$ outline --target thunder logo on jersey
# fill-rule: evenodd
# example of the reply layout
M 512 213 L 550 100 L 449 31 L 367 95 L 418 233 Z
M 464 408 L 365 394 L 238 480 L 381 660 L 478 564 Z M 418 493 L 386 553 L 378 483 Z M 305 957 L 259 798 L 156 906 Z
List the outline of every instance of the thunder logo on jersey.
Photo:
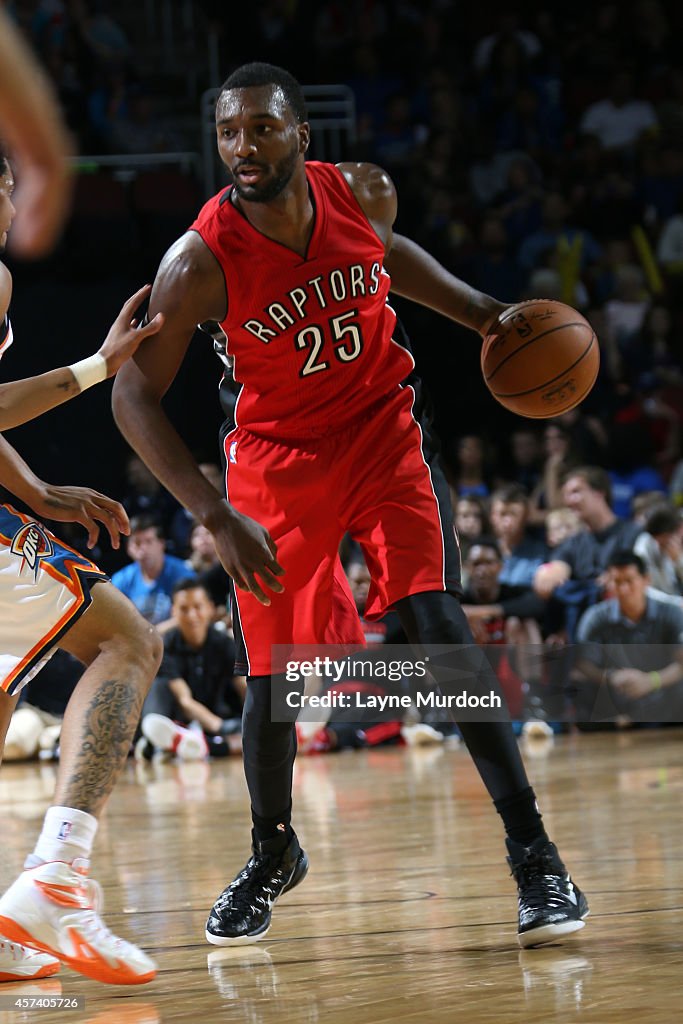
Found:
M 21 573 L 26 565 L 34 573 L 34 581 L 37 580 L 40 569 L 40 563 L 41 559 L 50 557 L 54 551 L 52 542 L 40 525 L 33 521 L 24 525 L 15 533 L 10 546 L 10 552 L 22 558 Z

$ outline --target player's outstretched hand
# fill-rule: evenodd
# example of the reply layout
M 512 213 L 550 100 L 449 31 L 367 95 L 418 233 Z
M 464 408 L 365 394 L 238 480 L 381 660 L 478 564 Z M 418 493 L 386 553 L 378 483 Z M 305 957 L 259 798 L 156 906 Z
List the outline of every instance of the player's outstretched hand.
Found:
M 33 510 L 41 517 L 61 522 L 78 522 L 88 531 L 88 548 L 94 547 L 100 532 L 100 523 L 105 526 L 110 536 L 112 545 L 117 550 L 119 546 L 121 533 L 128 535 L 130 531 L 128 517 L 124 508 L 120 503 L 90 488 L 74 486 L 58 486 L 42 483 L 39 494 L 32 498 L 30 503 Z
M 233 580 L 236 586 L 251 593 L 262 605 L 269 606 L 271 602 L 263 587 L 275 593 L 283 593 L 284 587 L 278 577 L 283 576 L 285 571 L 277 560 L 277 548 L 267 530 L 254 520 L 231 509 L 218 529 L 212 530 L 218 555 L 222 564 Z
M 105 358 L 107 363 L 107 377 L 113 376 L 118 370 L 135 352 L 144 339 L 158 332 L 163 325 L 164 319 L 162 313 L 158 313 L 149 323 L 142 327 L 134 316 L 137 309 L 150 292 L 152 286 L 148 284 L 141 288 L 125 302 L 118 316 L 112 325 L 98 353 Z

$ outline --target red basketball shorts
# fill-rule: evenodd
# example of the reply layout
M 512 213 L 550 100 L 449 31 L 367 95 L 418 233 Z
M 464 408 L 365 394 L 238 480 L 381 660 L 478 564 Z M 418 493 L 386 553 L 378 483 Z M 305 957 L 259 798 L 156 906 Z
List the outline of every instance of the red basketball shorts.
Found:
M 363 632 L 338 555 L 339 544 L 347 531 L 361 546 L 372 579 L 364 617 L 378 619 L 398 600 L 414 593 L 448 590 L 460 595 L 460 559 L 447 486 L 436 452 L 428 450 L 428 436 L 413 415 L 414 389 L 406 386 L 370 408 L 356 425 L 320 438 L 283 443 L 236 428 L 225 437 L 227 496 L 232 505 L 267 528 L 277 547 L 278 560 L 285 570 L 283 594 L 270 594 L 271 606 L 265 607 L 246 591 L 233 588 L 233 621 L 238 652 L 236 670 L 253 676 L 271 674 L 272 645 L 363 644 Z

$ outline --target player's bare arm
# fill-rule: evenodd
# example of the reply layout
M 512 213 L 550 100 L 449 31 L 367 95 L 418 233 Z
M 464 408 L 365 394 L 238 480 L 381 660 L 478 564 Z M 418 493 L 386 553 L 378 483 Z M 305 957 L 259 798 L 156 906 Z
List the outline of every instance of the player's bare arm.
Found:
M 160 331 L 142 344 L 135 357 L 118 375 L 113 392 L 114 417 L 123 435 L 164 486 L 200 521 L 213 533 L 220 561 L 238 586 L 252 592 L 263 605 L 271 602 L 256 576 L 270 591 L 281 592 L 283 588 L 277 577 L 285 572 L 277 562 L 275 545 L 267 532 L 255 521 L 232 509 L 200 472 L 194 459 L 163 410 L 162 399 L 177 374 L 198 323 L 208 320 L 222 321 L 226 314 L 227 300 L 222 272 L 213 255 L 196 232 L 188 232 L 165 254 L 155 281 L 150 302 L 150 315 L 163 311 L 164 323 Z
M 391 247 L 385 259 L 385 266 L 391 277 L 391 291 L 429 308 L 485 336 L 492 322 L 509 306 L 473 288 L 453 275 L 434 258 L 417 244 L 404 236 L 394 234 Z
M 481 333 L 485 333 L 487 326 L 508 306 L 471 287 L 451 274 L 432 256 L 411 240 L 392 232 L 397 212 L 397 197 L 395 188 L 388 174 L 376 165 L 365 163 L 345 163 L 338 165 L 374 229 L 385 245 L 386 253 L 385 266 L 391 277 L 393 292 L 434 310 L 453 320 Z
M 16 251 L 26 257 L 39 257 L 48 252 L 56 240 L 67 212 L 71 191 L 71 178 L 66 161 L 70 146 L 56 99 L 48 80 L 6 12 L 0 8 L 0 120 L 3 135 L 11 146 L 19 172 L 19 186 L 17 192 L 17 217 L 12 243 Z
M 155 333 L 161 325 L 161 317 L 140 328 L 133 315 L 140 304 L 149 294 L 151 286 L 146 285 L 127 300 L 98 351 L 94 355 L 72 367 L 62 367 L 34 377 L 0 384 L 0 431 L 5 431 L 27 422 L 73 398 L 89 386 L 114 375 L 126 359 L 130 357 L 144 339 Z M 11 294 L 11 278 L 6 268 L 0 263 L 0 318 L 6 312 Z

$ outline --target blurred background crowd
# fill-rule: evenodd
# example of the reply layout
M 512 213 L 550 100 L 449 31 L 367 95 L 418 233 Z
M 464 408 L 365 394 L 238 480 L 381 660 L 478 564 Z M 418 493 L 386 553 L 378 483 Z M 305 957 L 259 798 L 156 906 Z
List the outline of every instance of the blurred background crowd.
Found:
M 378 162 L 391 173 L 399 192 L 398 230 L 414 238 L 459 276 L 505 302 L 536 296 L 562 299 L 583 311 L 600 340 L 602 363 L 598 385 L 580 408 L 553 421 L 520 420 L 496 405 L 481 381 L 477 338 L 425 310 L 396 302 L 434 403 L 463 551 L 468 616 L 479 642 L 539 643 L 550 649 L 589 634 L 583 615 L 609 598 L 613 622 L 639 623 L 638 642 L 677 643 L 676 624 L 683 605 L 683 461 L 680 440 L 683 399 L 683 68 L 680 52 L 683 7 L 663 0 L 553 4 L 477 4 L 464 0 L 258 0 L 247 6 L 210 0 L 117 0 L 18 0 L 9 5 L 53 79 L 78 149 L 74 208 L 64 239 L 52 258 L 34 266 L 18 266 L 12 314 L 17 340 L 9 369 L 17 377 L 84 355 L 99 340 L 131 286 L 152 279 L 163 251 L 189 224 L 206 196 L 207 93 L 243 61 L 258 59 L 284 65 L 306 86 L 331 84 L 350 88 L 352 114 L 340 157 Z M 113 426 L 103 388 L 15 433 L 32 457 L 37 473 L 61 483 L 76 478 L 118 496 L 162 543 L 155 557 L 173 556 L 203 575 L 221 616 L 226 590 L 207 538 L 128 451 Z M 220 480 L 217 447 L 220 407 L 208 400 L 222 373 L 207 336 L 197 334 L 183 373 L 168 397 L 171 414 L 208 473 Z M 651 687 L 622 684 L 630 699 L 647 699 L 670 684 L 663 665 L 646 665 Z M 127 552 L 99 551 L 100 563 L 111 572 L 147 557 L 134 542 Z M 669 640 L 646 630 L 661 601 L 674 609 Z M 349 548 L 349 574 L 362 577 L 362 558 Z M 158 622 L 170 612 L 171 592 L 163 609 L 153 602 Z

